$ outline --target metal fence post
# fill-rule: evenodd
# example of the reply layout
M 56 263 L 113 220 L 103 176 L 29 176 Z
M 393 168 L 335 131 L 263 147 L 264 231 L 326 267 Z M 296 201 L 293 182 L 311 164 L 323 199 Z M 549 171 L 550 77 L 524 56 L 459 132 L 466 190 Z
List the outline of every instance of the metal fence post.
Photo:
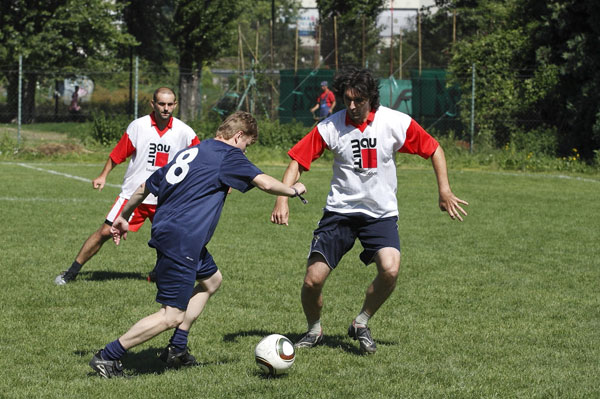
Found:
M 474 130 L 474 126 L 475 106 L 475 79 L 476 75 L 475 68 L 475 63 L 473 63 L 472 66 L 472 89 L 471 110 L 471 118 L 470 151 L 471 155 L 473 151 Z
M 138 74 L 139 66 L 139 56 L 136 55 L 135 62 L 135 90 L 134 111 L 134 119 L 138 119 L 138 92 L 139 72 Z
M 19 148 L 21 141 L 21 126 L 22 120 L 21 122 L 22 114 L 22 55 L 19 55 L 19 59 L 18 92 L 18 111 L 17 122 L 18 126 L 17 135 L 17 145 Z

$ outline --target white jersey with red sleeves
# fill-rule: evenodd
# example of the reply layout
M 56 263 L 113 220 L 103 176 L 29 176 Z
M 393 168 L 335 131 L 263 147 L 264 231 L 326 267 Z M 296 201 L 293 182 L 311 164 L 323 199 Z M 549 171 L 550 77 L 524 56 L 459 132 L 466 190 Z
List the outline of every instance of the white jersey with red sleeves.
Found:
M 199 143 L 197 136 L 190 127 L 178 119 L 172 117 L 166 127 L 161 131 L 156 124 L 153 113 L 132 121 L 118 143 L 110 154 L 111 159 L 117 164 L 124 162 L 127 158 L 131 157 L 122 185 L 121 197 L 129 199 L 138 187 L 155 171 L 169 162 L 178 151 Z M 146 204 L 157 204 L 157 198 L 151 194 L 142 202 Z
M 397 183 L 395 156 L 397 152 L 416 154 L 428 159 L 438 147 L 438 142 L 432 137 L 408 115 L 382 106 L 375 111 L 371 111 L 366 122 L 359 126 L 354 125 L 346 115 L 346 110 L 338 112 L 322 122 L 290 150 L 288 154 L 306 169 L 310 169 L 310 162 L 319 157 L 325 147 L 334 153 L 333 175 L 325 209 L 333 212 L 344 213 L 352 213 L 359 212 L 377 218 L 399 215 L 396 195 Z

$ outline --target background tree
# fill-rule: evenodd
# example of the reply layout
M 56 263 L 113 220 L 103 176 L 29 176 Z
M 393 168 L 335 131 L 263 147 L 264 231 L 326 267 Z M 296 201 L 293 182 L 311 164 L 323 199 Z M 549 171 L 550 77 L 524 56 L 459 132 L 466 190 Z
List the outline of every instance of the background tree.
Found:
M 295 54 L 295 32 L 293 28 L 297 18 L 299 5 L 297 0 L 242 0 L 244 11 L 236 21 L 236 39 L 225 47 L 221 57 L 212 65 L 240 72 L 230 77 L 226 89 L 242 94 L 246 88 L 252 72 L 257 84 L 249 93 L 254 105 L 254 111 L 257 115 L 264 114 L 273 114 L 275 105 L 273 101 L 277 97 L 279 74 L 272 72 L 282 69 L 294 68 Z M 312 49 L 308 50 L 301 47 L 299 51 L 301 57 L 303 52 L 312 54 Z M 273 22 L 273 37 L 271 38 L 271 22 Z M 271 58 L 271 39 L 273 48 L 273 58 Z M 302 64 L 299 60 L 299 67 L 302 68 Z
M 117 0 L 123 7 L 123 19 L 128 33 L 135 37 L 138 44 L 134 47 L 121 49 L 121 58 L 128 58 L 132 53 L 147 61 L 152 70 L 158 73 L 164 72 L 165 64 L 176 59 L 176 49 L 170 39 L 171 31 L 173 27 L 173 16 L 175 8 L 175 0 Z
M 113 68 L 115 63 L 113 56 L 119 47 L 135 44 L 133 38 L 119 29 L 120 6 L 103 0 L 90 0 L 83 2 L 76 0 L 5 0 L 0 3 L 0 65 L 11 66 L 13 70 L 18 70 L 18 56 L 22 55 L 25 70 L 23 84 L 23 122 L 31 121 L 35 115 L 35 95 L 37 82 L 41 72 L 56 71 L 56 77 L 67 77 L 79 68 L 102 69 Z M 7 92 L 8 98 L 18 99 L 18 74 L 12 73 L 6 77 L 8 83 Z M 17 116 L 17 102 L 13 100 L 10 104 L 10 114 Z
M 321 55 L 324 59 L 324 64 L 334 70 L 336 66 L 335 54 L 334 25 L 334 16 L 336 17 L 337 31 L 337 41 L 338 67 L 352 65 L 362 67 L 363 53 L 363 23 L 364 21 L 365 53 L 364 59 L 368 59 L 376 50 L 379 42 L 379 29 L 376 25 L 377 17 L 382 10 L 384 0 L 374 0 L 370 1 L 358 0 L 316 0 L 320 15 L 319 27 L 321 34 Z
M 537 96 L 528 104 L 530 112 L 538 112 L 556 130 L 560 155 L 572 154 L 575 148 L 585 159 L 591 159 L 600 147 L 600 56 L 600 44 L 600 3 L 593 0 L 553 0 L 540 3 L 532 0 L 527 0 L 517 6 L 517 15 L 530 16 L 530 45 L 524 59 L 531 67 L 535 74 L 530 83 L 533 88 L 540 88 L 544 96 Z
M 600 4 L 592 0 L 551 0 L 544 2 L 533 0 L 518 1 L 514 0 L 495 1 L 489 0 L 441 0 L 436 3 L 446 10 L 456 9 L 458 14 L 458 42 L 452 51 L 453 57 L 449 67 L 457 83 L 461 85 L 463 93 L 471 93 L 470 73 L 472 64 L 476 65 L 477 76 L 476 121 L 480 141 L 500 146 L 510 143 L 523 150 L 562 155 L 573 154 L 574 149 L 586 159 L 592 159 L 600 147 L 600 76 L 597 72 L 600 65 L 600 27 L 596 22 L 600 16 Z M 465 101 L 461 113 L 464 118 L 470 117 L 469 103 Z
M 210 64 L 220 55 L 226 47 L 234 43 L 237 31 L 236 21 L 242 10 L 242 3 L 228 0 L 177 0 L 171 37 L 178 50 L 179 62 L 179 107 L 181 119 L 185 121 L 195 119 L 200 106 L 199 85 L 201 78 L 203 66 Z

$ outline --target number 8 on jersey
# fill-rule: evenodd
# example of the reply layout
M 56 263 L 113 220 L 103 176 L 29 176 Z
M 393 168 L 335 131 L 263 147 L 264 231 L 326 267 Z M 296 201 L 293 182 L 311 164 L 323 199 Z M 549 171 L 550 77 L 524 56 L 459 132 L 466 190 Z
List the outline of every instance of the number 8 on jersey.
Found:
M 189 171 L 189 164 L 194 160 L 198 153 L 198 149 L 194 147 L 188 149 L 181 152 L 176 158 L 174 162 L 168 170 L 166 175 L 166 179 L 169 184 L 174 185 L 180 182 L 185 178 Z M 181 171 L 178 173 L 176 172 Z

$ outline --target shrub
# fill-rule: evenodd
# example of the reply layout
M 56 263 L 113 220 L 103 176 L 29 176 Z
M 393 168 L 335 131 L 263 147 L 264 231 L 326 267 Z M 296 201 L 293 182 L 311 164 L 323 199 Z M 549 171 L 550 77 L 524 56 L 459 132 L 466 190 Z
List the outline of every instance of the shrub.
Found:
M 201 119 L 198 119 L 187 122 L 187 123 L 194 131 L 197 135 L 200 140 L 204 140 L 209 138 L 213 138 L 216 131 L 218 127 L 222 121 L 218 115 L 219 114 L 209 113 L 207 116 Z
M 511 138 L 517 149 L 525 152 L 553 156 L 557 153 L 558 147 L 557 133 L 555 128 L 548 128 L 543 126 L 527 131 L 521 131 L 511 134 Z
M 129 124 L 129 118 L 125 115 L 113 115 L 108 118 L 104 112 L 98 112 L 93 115 L 92 134 L 92 138 L 99 143 L 103 145 L 108 145 L 118 141 Z
M 295 122 L 281 125 L 279 121 L 265 118 L 261 118 L 258 122 L 259 128 L 259 138 L 258 145 L 268 147 L 279 149 L 289 149 L 301 139 L 310 129 L 299 122 Z
M 290 123 L 282 125 L 278 120 L 274 120 L 267 118 L 258 118 L 259 139 L 256 145 L 278 149 L 289 149 L 305 135 L 311 129 L 298 122 Z M 201 140 L 214 137 L 214 134 L 222 121 L 218 115 L 219 114 L 212 113 L 201 119 L 188 122 L 188 124 L 196 133 Z
M 18 145 L 17 141 L 6 133 L 5 133 L 0 136 L 0 156 L 7 156 L 15 154 L 18 152 Z

